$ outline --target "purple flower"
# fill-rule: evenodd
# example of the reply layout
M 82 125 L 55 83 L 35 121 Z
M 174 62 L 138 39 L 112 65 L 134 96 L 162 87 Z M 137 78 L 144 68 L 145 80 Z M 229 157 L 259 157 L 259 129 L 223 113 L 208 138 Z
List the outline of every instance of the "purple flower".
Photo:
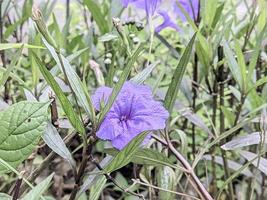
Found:
M 165 128 L 165 123 L 169 115 L 167 111 L 160 102 L 154 100 L 151 89 L 149 87 L 142 85 L 138 85 L 131 82 L 126 82 L 123 86 L 114 103 L 110 110 L 105 117 L 96 134 L 98 138 L 111 141 L 112 146 L 120 150 L 124 148 L 133 138 L 139 134 L 144 131 L 150 131 L 157 130 Z M 112 91 L 112 88 L 106 87 L 99 87 L 96 91 L 92 98 L 95 109 L 99 111 L 102 105 L 106 104 L 110 95 Z
M 199 0 L 180 0 L 178 1 L 184 9 L 192 19 L 196 20 L 198 15 L 199 4 Z M 188 21 L 186 19 L 186 18 L 180 9 L 177 5 L 178 4 L 174 2 L 174 13 L 184 22 Z
M 168 27 L 172 28 L 178 31 L 180 30 L 176 23 L 175 19 L 179 18 L 184 22 L 186 21 L 186 17 L 184 16 L 182 12 L 177 5 L 176 1 L 178 1 L 189 15 L 192 19 L 196 20 L 198 14 L 199 0 L 171 0 L 170 2 L 171 8 L 164 8 L 163 3 L 165 3 L 164 1 L 160 0 L 122 0 L 122 3 L 124 7 L 128 7 L 129 4 L 133 4 L 135 7 L 146 11 L 147 18 L 153 16 L 154 16 L 155 13 L 163 18 L 163 23 L 158 26 L 155 29 L 156 32 L 159 32 L 164 29 Z M 169 16 L 173 16 L 173 20 L 171 17 Z

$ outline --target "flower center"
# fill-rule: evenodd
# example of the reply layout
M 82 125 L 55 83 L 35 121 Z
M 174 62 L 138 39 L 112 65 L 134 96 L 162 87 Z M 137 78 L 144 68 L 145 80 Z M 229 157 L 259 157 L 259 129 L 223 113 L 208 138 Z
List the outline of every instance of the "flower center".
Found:
M 120 121 L 127 121 L 127 119 L 128 119 L 126 115 L 122 115 L 120 119 Z

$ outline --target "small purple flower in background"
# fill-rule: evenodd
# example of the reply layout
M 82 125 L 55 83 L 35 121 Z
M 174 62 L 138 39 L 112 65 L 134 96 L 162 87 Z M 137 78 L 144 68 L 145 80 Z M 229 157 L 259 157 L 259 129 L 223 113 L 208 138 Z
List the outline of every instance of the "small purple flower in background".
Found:
M 169 115 L 167 111 L 160 102 L 154 100 L 151 89 L 147 86 L 142 85 L 138 85 L 131 82 L 126 82 L 123 86 L 114 103 L 110 110 L 107 114 L 100 127 L 96 134 L 98 138 L 111 141 L 113 147 L 120 150 L 124 148 L 131 140 L 139 134 L 144 131 L 151 131 L 155 130 L 164 129 L 166 121 Z M 112 88 L 106 87 L 99 87 L 96 91 L 92 98 L 95 109 L 99 111 L 102 103 L 106 104 L 110 95 L 112 91 Z M 146 138 L 149 139 L 150 135 Z
M 178 1 L 184 9 L 193 20 L 197 20 L 199 5 L 199 0 L 178 0 Z M 179 18 L 184 22 L 188 20 L 186 18 L 180 9 L 177 5 L 178 4 L 174 2 L 174 13 L 176 13 Z
M 180 30 L 176 22 L 176 19 L 179 18 L 184 22 L 186 21 L 186 18 L 182 12 L 177 5 L 176 1 L 179 2 L 184 9 L 189 15 L 192 19 L 196 20 L 198 14 L 199 0 L 171 0 L 169 1 L 171 6 L 171 8 L 164 8 L 163 4 L 167 2 L 160 0 L 122 0 L 122 3 L 124 7 L 128 7 L 129 4 L 133 4 L 135 7 L 146 11 L 147 19 L 155 15 L 155 13 L 163 18 L 163 20 L 162 24 L 161 24 L 155 28 L 155 31 L 159 33 L 162 30 L 168 27 L 172 28 L 178 31 Z

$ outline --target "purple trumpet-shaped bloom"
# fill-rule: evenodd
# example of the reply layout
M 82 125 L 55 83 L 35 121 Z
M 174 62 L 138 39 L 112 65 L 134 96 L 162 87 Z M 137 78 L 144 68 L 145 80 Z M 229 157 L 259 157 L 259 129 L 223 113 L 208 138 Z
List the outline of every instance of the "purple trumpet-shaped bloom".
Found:
M 124 148 L 131 140 L 139 134 L 144 131 L 151 131 L 155 130 L 164 129 L 166 121 L 169 115 L 167 111 L 160 102 L 154 100 L 151 89 L 147 86 L 142 85 L 138 85 L 131 82 L 126 82 L 123 86 L 114 103 L 110 110 L 105 117 L 96 134 L 98 138 L 111 141 L 112 146 L 120 150 Z M 112 88 L 106 87 L 99 87 L 96 91 L 92 98 L 94 106 L 96 110 L 100 110 L 101 105 L 106 104 L 110 95 L 112 91 Z M 147 139 L 151 137 L 148 135 Z
M 122 0 L 122 3 L 124 7 L 128 7 L 129 4 L 133 4 L 136 8 L 141 9 L 146 11 L 147 18 L 153 16 L 154 16 L 155 13 L 163 18 L 163 20 L 162 24 L 161 24 L 155 28 L 155 31 L 159 33 L 162 30 L 168 27 L 172 28 L 178 31 L 180 30 L 176 23 L 176 19 L 180 18 L 184 23 L 186 20 L 186 18 L 178 6 L 176 2 L 179 2 L 184 9 L 189 15 L 192 19 L 196 20 L 198 14 L 199 0 L 171 0 L 170 2 L 171 8 L 166 9 L 163 5 L 164 1 L 160 0 Z

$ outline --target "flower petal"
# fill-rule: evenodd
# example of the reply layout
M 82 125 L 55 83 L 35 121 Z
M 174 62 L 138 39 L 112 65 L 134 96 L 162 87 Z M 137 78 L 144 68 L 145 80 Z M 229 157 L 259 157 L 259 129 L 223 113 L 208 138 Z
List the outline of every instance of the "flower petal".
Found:
M 95 93 L 92 97 L 92 102 L 96 110 L 100 111 L 100 107 L 101 101 L 103 101 L 105 105 L 106 104 L 110 95 L 111 95 L 112 89 L 108 87 L 104 86 L 103 86 L 99 88 L 95 91 Z
M 160 14 L 163 18 L 164 22 L 163 20 L 163 23 L 155 28 L 155 31 L 158 33 L 162 30 L 168 27 L 175 29 L 176 31 L 180 31 L 180 30 L 176 23 L 172 21 L 170 17 L 166 11 L 159 11 L 158 14 Z
M 119 121 L 119 120 L 114 119 L 110 119 L 106 117 L 102 123 L 99 129 L 96 133 L 96 136 L 99 138 L 106 140 L 112 140 L 122 134 L 123 134 L 123 128 L 120 126 Z

